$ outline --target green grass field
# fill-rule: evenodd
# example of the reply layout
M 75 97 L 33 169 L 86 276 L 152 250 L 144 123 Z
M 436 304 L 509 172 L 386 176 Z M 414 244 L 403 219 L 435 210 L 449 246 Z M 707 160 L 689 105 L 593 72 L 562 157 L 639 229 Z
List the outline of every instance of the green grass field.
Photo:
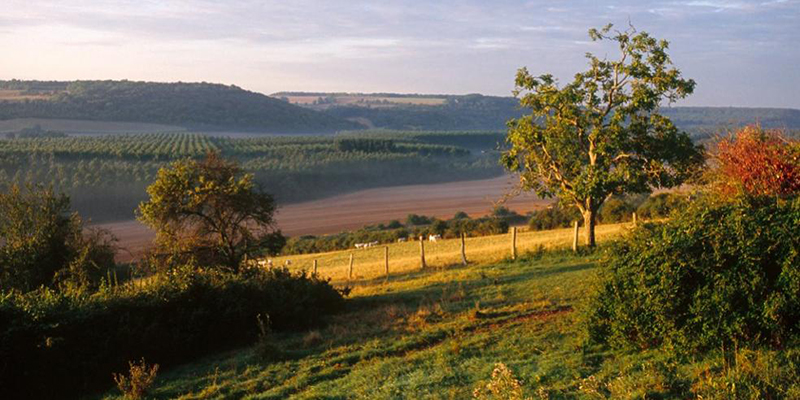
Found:
M 527 399 L 686 398 L 675 393 L 705 393 L 719 382 L 720 375 L 746 372 L 734 371 L 718 356 L 679 361 L 656 351 L 624 352 L 586 345 L 581 316 L 594 289 L 602 251 L 576 255 L 564 249 L 523 253 L 517 261 L 503 260 L 471 263 L 467 266 L 454 265 L 444 258 L 437 269 L 397 272 L 388 283 L 380 279 L 355 281 L 346 312 L 334 317 L 324 329 L 290 334 L 270 334 L 262 345 L 231 351 L 162 372 L 151 394 L 152 398 L 211 399 L 245 398 L 254 399 L 403 399 L 470 399 L 476 387 L 485 387 L 497 363 L 505 363 L 521 383 Z M 744 365 L 754 370 L 769 363 L 769 354 L 757 354 Z M 521 243 L 536 243 L 535 235 L 560 236 L 557 232 L 521 234 Z M 605 239 L 623 231 L 624 225 L 602 227 Z M 487 237 L 484 246 L 502 248 L 503 237 Z M 346 251 L 316 256 L 324 260 L 334 260 Z M 393 245 L 390 250 L 397 252 L 414 244 Z M 120 394 L 113 390 L 103 398 L 117 398 Z M 367 277 L 376 272 L 365 268 Z M 503 259 L 503 250 L 494 255 Z
M 289 259 L 291 269 L 312 271 L 314 259 L 318 261 L 318 272 L 322 277 L 331 278 L 334 283 L 341 284 L 347 281 L 349 273 L 349 258 L 352 253 L 354 258 L 353 279 L 357 281 L 367 281 L 385 277 L 385 246 L 381 245 L 366 249 L 357 249 L 324 253 L 286 256 L 273 258 L 274 265 L 284 265 Z M 493 263 L 511 257 L 511 234 L 503 234 L 479 237 L 467 238 L 465 244 L 468 261 L 480 264 Z M 572 228 L 547 231 L 529 231 L 519 230 L 517 238 L 517 250 L 519 254 L 546 249 L 559 249 L 571 246 L 573 235 Z M 461 263 L 460 239 L 446 239 L 433 242 L 425 241 L 426 264 L 431 269 L 436 270 Z M 420 270 L 420 249 L 418 241 L 389 244 L 389 263 L 390 275 L 403 274 Z M 631 227 L 630 223 L 599 225 L 595 231 L 599 241 L 607 240 L 623 233 Z M 584 238 L 581 230 L 581 244 Z

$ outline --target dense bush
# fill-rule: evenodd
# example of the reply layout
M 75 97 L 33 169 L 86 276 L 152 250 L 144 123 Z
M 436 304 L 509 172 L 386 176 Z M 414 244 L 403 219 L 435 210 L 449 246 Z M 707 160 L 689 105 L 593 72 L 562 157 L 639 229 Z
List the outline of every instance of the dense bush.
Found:
M 67 286 L 78 289 L 95 288 L 100 282 L 100 278 L 113 268 L 116 249 L 116 239 L 104 230 L 86 230 L 79 216 L 70 212 L 69 198 L 50 189 L 12 185 L 7 192 L 0 192 L 0 290 L 30 291 L 40 286 Z
M 773 195 L 782 196 L 794 194 L 800 191 L 800 142 L 790 140 L 784 137 L 783 132 L 774 130 L 764 130 L 757 126 L 748 126 L 738 131 L 734 136 L 722 140 L 718 143 L 716 157 L 719 164 L 717 177 L 720 189 L 726 193 L 746 192 L 755 195 Z
M 4 398 L 66 398 L 113 385 L 111 372 L 126 372 L 130 360 L 146 359 L 164 366 L 172 365 L 225 348 L 254 342 L 258 335 L 258 315 L 269 316 L 272 329 L 280 330 L 308 328 L 320 324 L 323 317 L 340 309 L 344 303 L 341 294 L 326 281 L 304 275 L 293 274 L 284 269 L 248 270 L 238 275 L 215 272 L 198 272 L 187 269 L 157 279 L 142 288 L 105 288 L 93 295 L 70 295 L 45 289 L 25 294 L 0 296 L 0 383 Z
M 591 338 L 620 347 L 648 348 L 664 345 L 678 349 L 691 350 L 726 347 L 736 343 L 782 345 L 800 332 L 800 235 L 800 198 L 786 199 L 741 196 L 725 201 L 708 196 L 694 201 L 683 213 L 675 214 L 665 224 L 646 224 L 612 246 L 605 264 L 602 287 L 594 301 L 588 324 Z
M 532 230 L 547 230 L 570 227 L 574 221 L 583 221 L 581 214 L 575 207 L 564 207 L 557 203 L 546 208 L 532 212 L 529 222 L 529 228 Z
M 622 199 L 612 197 L 604 202 L 599 210 L 598 217 L 598 222 L 603 223 L 616 223 L 630 221 L 632 218 L 632 213 L 636 211 L 636 208 L 630 203 Z
M 639 217 L 645 219 L 655 219 L 666 218 L 674 210 L 684 208 L 688 203 L 688 196 L 677 193 L 660 193 L 650 197 L 641 204 L 636 210 Z

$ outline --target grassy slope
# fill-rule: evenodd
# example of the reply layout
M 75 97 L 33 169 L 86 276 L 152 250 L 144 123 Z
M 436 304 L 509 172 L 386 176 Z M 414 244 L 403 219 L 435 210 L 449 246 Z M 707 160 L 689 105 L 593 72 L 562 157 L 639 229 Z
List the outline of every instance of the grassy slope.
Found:
M 266 399 L 425 398 L 459 399 L 470 398 L 475 387 L 486 384 L 496 363 L 504 362 L 522 382 L 526 394 L 532 398 L 676 398 L 675 389 L 685 393 L 721 371 L 720 358 L 677 362 L 656 352 L 626 353 L 584 346 L 580 316 L 595 283 L 598 255 L 578 255 L 557 251 L 528 253 L 517 261 L 499 260 L 433 269 L 427 272 L 409 271 L 393 277 L 387 284 L 381 280 L 356 282 L 347 312 L 334 317 L 326 328 L 308 333 L 273 335 L 268 342 L 280 350 L 277 361 L 262 358 L 256 346 L 211 357 L 162 373 L 152 394 L 156 398 L 213 399 L 240 398 Z M 606 238 L 623 230 L 618 226 L 605 232 Z M 116 391 L 105 397 L 114 399 Z
M 374 279 L 383 277 L 385 273 L 384 246 L 371 247 L 373 248 L 313 254 L 284 256 L 273 259 L 274 265 L 282 265 L 290 259 L 292 268 L 311 271 L 314 259 L 318 260 L 318 272 L 322 277 L 331 278 L 336 284 L 345 281 L 349 273 L 349 257 L 352 252 L 354 259 L 354 278 L 360 280 Z M 481 264 L 485 264 L 499 261 L 510 256 L 511 243 L 509 234 L 470 238 L 466 239 L 466 253 L 469 261 Z M 540 232 L 528 231 L 519 231 L 517 241 L 517 249 L 520 254 L 540 248 L 559 248 L 571 245 L 573 232 L 571 228 Z M 433 268 L 458 264 L 461 262 L 460 239 L 447 239 L 434 242 L 425 241 L 426 264 Z M 390 245 L 390 274 L 406 273 L 418 270 L 420 266 L 420 255 L 419 242 L 414 241 Z M 597 226 L 596 234 L 600 240 L 619 234 L 630 224 L 609 224 Z

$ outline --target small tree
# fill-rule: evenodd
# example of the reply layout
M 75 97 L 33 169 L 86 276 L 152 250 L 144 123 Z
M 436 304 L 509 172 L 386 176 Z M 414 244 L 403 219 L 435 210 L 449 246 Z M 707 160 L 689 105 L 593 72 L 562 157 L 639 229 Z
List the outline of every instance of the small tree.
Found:
M 85 230 L 81 218 L 70 210 L 69 196 L 57 193 L 51 189 L 31 186 L 23 187 L 13 183 L 6 192 L 0 192 L 0 290 L 30 291 L 40 286 L 66 285 L 76 289 L 85 289 L 97 286 L 107 271 L 114 266 L 114 258 L 116 251 L 116 239 L 106 230 Z
M 237 272 L 244 257 L 266 250 L 270 254 L 278 253 L 285 243 L 285 239 L 275 227 L 274 214 L 276 207 L 272 196 L 257 188 L 252 174 L 244 173 L 237 163 L 224 160 L 215 153 L 210 153 L 202 161 L 187 159 L 174 162 L 169 167 L 160 169 L 155 182 L 146 189 L 151 199 L 139 205 L 138 218 L 157 232 L 156 245 L 159 250 L 181 261 L 192 259 L 204 265 L 223 265 Z
M 588 53 L 590 68 L 585 72 L 576 74 L 572 82 L 560 88 L 553 75 L 532 76 L 524 67 L 517 72 L 515 96 L 520 96 L 520 105 L 531 110 L 530 114 L 509 121 L 507 140 L 511 148 L 503 154 L 502 160 L 507 169 L 519 173 L 521 189 L 533 191 L 541 197 L 558 197 L 565 205 L 572 204 L 578 208 L 584 220 L 587 245 L 594 246 L 597 212 L 604 201 L 614 194 L 646 191 L 652 187 L 671 187 L 681 184 L 703 160 L 701 148 L 694 145 L 687 134 L 678 131 L 669 119 L 658 113 L 660 103 L 665 100 L 671 103 L 692 93 L 696 82 L 682 78 L 666 53 L 668 43 L 631 28 L 627 31 L 610 34 L 612 24 L 600 30 L 593 29 L 588 32 L 593 41 L 609 40 L 616 43 L 620 53 L 618 60 L 600 59 Z

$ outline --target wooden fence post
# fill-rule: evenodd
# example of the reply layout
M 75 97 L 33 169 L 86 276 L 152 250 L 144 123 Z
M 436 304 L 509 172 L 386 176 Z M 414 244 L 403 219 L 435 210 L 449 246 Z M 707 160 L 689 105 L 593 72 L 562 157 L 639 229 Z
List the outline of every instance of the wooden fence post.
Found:
M 318 273 L 318 261 L 319 260 L 315 259 L 313 261 L 313 274 L 315 277 Z
M 637 214 L 638 213 L 634 212 L 632 214 L 632 220 L 634 228 L 636 225 L 637 227 L 638 222 L 637 218 Z
M 420 258 L 421 256 L 420 263 L 420 268 L 424 270 L 425 269 L 427 268 L 425 257 L 424 241 L 424 237 L 420 235 L 419 239 L 420 245 Z
M 512 227 L 511 236 L 511 258 L 512 260 L 516 260 L 517 256 L 516 241 L 517 237 L 517 229 L 516 227 Z
M 351 251 L 349 261 L 349 270 L 348 279 L 352 279 L 353 275 L 354 257 L 353 253 Z
M 572 247 L 573 252 L 577 252 L 578 248 L 579 232 L 579 223 L 577 220 L 573 222 L 574 230 L 574 234 L 573 238 Z
M 461 250 L 462 264 L 466 266 L 468 263 L 466 256 L 465 249 L 465 232 L 461 232 Z
M 384 249 L 385 267 L 385 278 L 388 282 L 389 278 L 389 247 L 385 245 Z

